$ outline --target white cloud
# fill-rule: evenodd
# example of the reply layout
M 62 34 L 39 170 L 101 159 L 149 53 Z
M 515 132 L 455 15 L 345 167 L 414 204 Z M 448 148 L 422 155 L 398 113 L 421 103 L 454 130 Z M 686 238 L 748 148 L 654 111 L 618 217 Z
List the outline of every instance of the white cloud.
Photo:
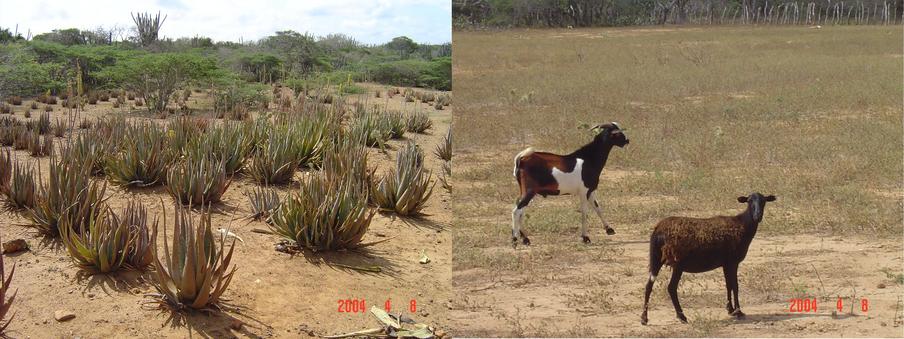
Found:
M 0 27 L 14 29 L 16 25 L 23 34 L 30 29 L 33 35 L 65 28 L 93 29 L 99 26 L 131 28 L 133 24 L 129 12 L 160 12 L 168 16 L 161 30 L 161 35 L 172 38 L 197 36 L 206 36 L 218 41 L 256 40 L 280 30 L 292 30 L 321 36 L 330 33 L 344 33 L 366 43 L 384 43 L 397 36 L 406 35 L 419 42 L 441 43 L 451 41 L 451 5 L 449 0 L 275 0 L 253 1 L 226 0 L 222 1 L 206 0 L 197 1 L 181 0 L 142 0 L 136 1 L 92 0 L 75 2 L 58 0 L 23 1 L 19 0 L 0 0 Z

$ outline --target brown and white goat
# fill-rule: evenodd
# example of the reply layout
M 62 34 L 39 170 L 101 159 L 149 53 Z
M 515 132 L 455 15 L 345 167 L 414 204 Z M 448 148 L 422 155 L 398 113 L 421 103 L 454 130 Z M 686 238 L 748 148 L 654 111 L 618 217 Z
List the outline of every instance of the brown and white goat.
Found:
M 525 245 L 530 245 L 530 240 L 521 228 L 526 207 L 535 196 L 563 195 L 568 194 L 578 196 L 580 200 L 582 219 L 581 235 L 584 242 L 589 244 L 590 240 L 587 232 L 586 219 L 587 209 L 592 206 L 605 227 L 607 235 L 616 233 L 603 218 L 602 209 L 594 196 L 602 170 L 613 146 L 623 147 L 630 142 L 617 123 L 612 122 L 599 125 L 591 129 L 598 132 L 592 141 L 579 149 L 567 155 L 560 155 L 542 152 L 536 152 L 531 148 L 525 149 L 514 158 L 514 175 L 520 187 L 520 197 L 512 213 L 512 243 L 515 248 L 519 235 Z
M 668 217 L 660 221 L 656 226 L 650 238 L 649 279 L 644 290 L 644 302 L 641 323 L 646 325 L 649 298 L 657 275 L 664 264 L 672 267 L 672 275 L 668 287 L 668 292 L 679 320 L 685 324 L 687 320 L 678 301 L 677 288 L 683 272 L 700 273 L 722 267 L 724 275 L 728 301 L 726 308 L 728 313 L 738 318 L 745 317 L 738 302 L 738 266 L 745 258 L 752 240 L 763 217 L 765 203 L 777 200 L 774 195 L 764 196 L 758 192 L 747 196 L 738 197 L 738 202 L 747 204 L 747 209 L 735 216 L 719 216 L 708 218 Z

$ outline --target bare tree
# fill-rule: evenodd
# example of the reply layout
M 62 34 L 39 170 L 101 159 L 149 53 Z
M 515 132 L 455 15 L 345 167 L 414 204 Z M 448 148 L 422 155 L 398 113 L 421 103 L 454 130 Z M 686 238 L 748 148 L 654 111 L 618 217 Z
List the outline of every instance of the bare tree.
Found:
M 167 16 L 164 16 L 162 20 L 160 18 L 160 13 L 159 10 L 156 16 L 152 17 L 150 13 L 130 13 L 135 23 L 139 43 L 143 46 L 147 46 L 158 40 L 158 34 L 161 27 Z

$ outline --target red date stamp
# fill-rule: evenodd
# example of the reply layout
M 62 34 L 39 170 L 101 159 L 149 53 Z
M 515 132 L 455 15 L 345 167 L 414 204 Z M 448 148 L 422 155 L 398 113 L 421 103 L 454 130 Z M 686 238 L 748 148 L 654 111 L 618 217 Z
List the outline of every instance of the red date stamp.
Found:
M 362 313 L 366 311 L 366 299 L 338 299 L 338 313 Z
M 362 313 L 367 312 L 366 299 L 337 299 L 338 308 L 337 309 L 339 313 Z M 411 313 L 417 313 L 417 303 L 416 299 L 410 299 L 407 305 L 407 310 Z M 393 308 L 393 304 L 391 299 L 387 299 L 384 304 L 384 310 L 387 312 L 391 312 Z
M 792 313 L 814 313 L 818 312 L 818 303 L 816 298 L 791 298 L 789 301 L 789 307 L 788 311 Z M 858 300 L 852 298 L 851 301 L 855 305 L 847 305 L 852 314 L 855 310 L 855 306 L 861 313 L 867 313 L 869 310 L 869 298 L 862 298 Z M 838 297 L 835 307 L 838 312 L 843 312 L 846 306 L 845 299 Z
M 789 312 L 798 313 L 817 312 L 817 298 L 810 299 L 806 298 L 791 298 L 790 301 L 790 305 Z

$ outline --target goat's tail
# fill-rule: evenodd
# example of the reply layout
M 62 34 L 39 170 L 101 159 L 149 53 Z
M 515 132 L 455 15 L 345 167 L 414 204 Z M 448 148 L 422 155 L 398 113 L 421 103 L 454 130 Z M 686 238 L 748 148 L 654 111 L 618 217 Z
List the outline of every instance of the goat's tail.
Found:
M 664 235 L 658 234 L 654 231 L 650 239 L 649 264 L 649 272 L 652 278 L 653 277 L 657 276 L 663 264 L 662 256 L 663 256 L 662 248 L 665 244 L 665 240 Z
M 518 171 L 520 163 L 520 160 L 524 157 L 534 153 L 534 149 L 532 147 L 528 147 L 517 154 L 514 158 L 514 165 L 513 174 L 517 179 L 518 177 Z

